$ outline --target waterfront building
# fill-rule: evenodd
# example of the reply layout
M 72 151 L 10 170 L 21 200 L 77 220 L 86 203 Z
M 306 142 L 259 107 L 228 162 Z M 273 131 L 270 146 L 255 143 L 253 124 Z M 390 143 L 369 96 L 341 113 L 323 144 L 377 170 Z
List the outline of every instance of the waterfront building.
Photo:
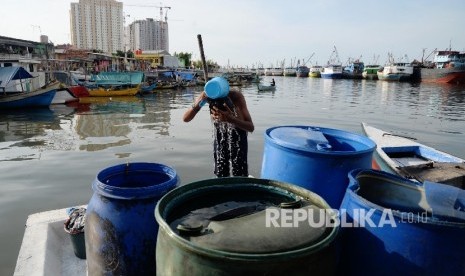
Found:
M 148 64 L 152 68 L 166 67 L 169 68 L 177 68 L 182 66 L 179 60 L 176 56 L 171 56 L 167 51 L 163 50 L 149 50 L 147 51 L 137 50 L 133 53 L 135 53 L 135 59 Z
M 146 20 L 138 20 L 134 22 L 129 25 L 129 38 L 130 48 L 133 52 L 137 50 L 150 51 L 164 51 L 169 52 L 169 42 L 168 25 L 167 21 L 155 20 L 151 18 L 147 18 Z
M 31 90 L 36 89 L 42 86 L 50 80 L 50 76 L 46 73 L 48 65 L 47 60 L 54 56 L 54 48 L 53 44 L 49 43 L 45 36 L 41 37 L 42 42 L 39 42 L 0 36 L 0 67 L 6 67 L 17 66 L 22 67 L 31 74 L 33 78 L 26 80 L 26 84 Z
M 125 50 L 124 43 L 124 26 L 123 3 L 112 0 L 79 0 L 79 3 L 71 3 L 70 17 L 71 35 L 72 44 L 78 48 L 83 49 L 91 49 L 100 50 L 106 53 L 113 53 Z

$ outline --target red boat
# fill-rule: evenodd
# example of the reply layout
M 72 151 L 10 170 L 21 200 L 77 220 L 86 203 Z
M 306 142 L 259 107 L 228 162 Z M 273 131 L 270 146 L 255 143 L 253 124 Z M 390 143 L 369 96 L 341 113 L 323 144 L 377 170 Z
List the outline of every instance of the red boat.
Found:
M 425 82 L 446 83 L 463 84 L 465 83 L 465 54 L 457 51 L 445 50 L 447 51 L 436 51 L 435 55 L 434 60 L 431 67 L 421 68 L 421 81 Z
M 86 97 L 90 96 L 90 95 L 86 87 L 84 86 L 79 85 L 75 85 L 73 86 L 69 86 L 67 87 L 70 92 L 77 98 Z

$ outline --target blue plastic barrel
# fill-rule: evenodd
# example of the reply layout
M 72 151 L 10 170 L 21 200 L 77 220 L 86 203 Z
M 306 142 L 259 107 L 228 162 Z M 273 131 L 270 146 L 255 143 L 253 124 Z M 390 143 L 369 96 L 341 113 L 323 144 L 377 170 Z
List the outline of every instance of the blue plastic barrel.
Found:
M 217 99 L 225 97 L 229 94 L 229 89 L 230 89 L 228 81 L 224 78 L 222 77 L 214 77 L 205 84 L 204 89 L 206 94 L 208 98 L 213 99 Z
M 376 146 L 374 142 L 367 137 L 341 130 L 309 126 L 278 126 L 266 130 L 264 152 L 262 166 L 261 177 L 291 183 L 306 188 L 322 196 L 332 208 L 338 209 L 348 184 L 347 174 L 352 170 L 358 168 L 371 168 L 372 155 Z
M 155 254 L 158 225 L 153 216 L 154 209 L 159 199 L 176 186 L 178 179 L 175 170 L 165 165 L 154 163 L 129 163 L 113 166 L 105 169 L 98 173 L 92 185 L 94 193 L 88 205 L 86 214 L 85 237 L 88 275 L 155 275 L 156 271 Z
M 356 170 L 349 173 L 350 183 L 341 206 L 341 223 L 342 233 L 341 272 L 345 275 L 465 275 L 465 191 L 455 187 L 436 183 L 430 183 L 420 184 L 389 173 L 373 170 Z

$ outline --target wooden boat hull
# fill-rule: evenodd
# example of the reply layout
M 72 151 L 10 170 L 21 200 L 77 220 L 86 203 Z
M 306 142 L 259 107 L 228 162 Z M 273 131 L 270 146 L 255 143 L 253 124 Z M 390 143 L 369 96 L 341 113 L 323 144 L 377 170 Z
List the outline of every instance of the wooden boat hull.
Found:
M 71 102 L 78 101 L 78 98 L 73 95 L 68 89 L 59 89 L 61 90 L 57 90 L 55 95 L 51 103 L 52 104 L 66 104 Z
M 152 93 L 153 91 L 157 86 L 157 84 L 155 83 L 152 84 L 147 86 L 141 86 L 140 91 L 141 95 L 142 94 Z
M 365 134 L 377 144 L 377 146 L 374 157 L 381 170 L 421 182 L 427 181 L 443 183 L 463 188 L 465 187 L 465 160 L 414 141 L 412 138 L 401 136 L 386 132 L 363 123 L 362 128 Z
M 13 93 L 5 95 L 0 95 L 0 109 L 22 108 L 31 107 L 46 107 L 50 105 L 56 93 L 56 86 L 51 86 L 53 87 L 48 87 L 31 92 L 27 92 Z
M 271 86 L 270 84 L 270 86 L 259 84 L 257 86 L 259 91 L 274 91 L 276 88 L 276 86 Z
M 68 86 L 67 88 L 74 96 L 78 98 L 85 97 L 89 97 L 90 95 L 87 88 L 85 86 L 77 85 L 75 86 Z
M 89 95 L 93 97 L 104 97 L 125 96 L 132 96 L 136 95 L 139 91 L 140 90 L 139 86 L 137 87 L 124 89 L 116 90 L 100 88 L 96 89 L 88 89 Z

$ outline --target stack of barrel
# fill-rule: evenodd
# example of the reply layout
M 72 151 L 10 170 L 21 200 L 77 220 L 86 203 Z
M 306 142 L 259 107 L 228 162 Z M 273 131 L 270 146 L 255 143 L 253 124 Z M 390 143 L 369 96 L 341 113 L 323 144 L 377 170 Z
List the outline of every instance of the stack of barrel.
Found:
M 153 163 L 135 163 L 118 165 L 102 170 L 93 183 L 94 193 L 87 208 L 85 232 L 86 252 L 89 275 L 269 275 L 460 275 L 465 273 L 465 254 L 462 249 L 465 243 L 465 193 L 461 189 L 436 183 L 418 183 L 390 174 L 371 169 L 373 153 L 376 145 L 366 137 L 341 130 L 312 126 L 280 126 L 266 129 L 261 178 L 236 177 L 209 179 L 177 186 L 178 178 L 174 169 L 165 165 Z

